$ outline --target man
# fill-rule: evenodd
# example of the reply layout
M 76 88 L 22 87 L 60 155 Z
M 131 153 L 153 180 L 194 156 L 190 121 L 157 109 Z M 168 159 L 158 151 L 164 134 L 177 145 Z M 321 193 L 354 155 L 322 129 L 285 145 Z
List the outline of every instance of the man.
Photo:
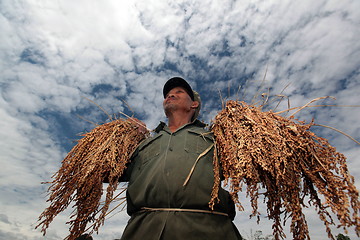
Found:
M 229 240 L 242 239 L 232 221 L 235 215 L 235 206 L 226 190 L 219 188 L 219 203 L 215 205 L 213 211 L 208 207 L 214 182 L 213 161 L 213 146 L 214 140 L 212 134 L 204 129 L 205 125 L 196 119 L 199 113 L 201 102 L 199 95 L 191 89 L 190 85 L 183 78 L 175 77 L 167 81 L 163 89 L 164 100 L 163 107 L 168 120 L 168 125 L 162 122 L 155 130 L 156 135 L 144 141 L 137 149 L 132 157 L 132 161 L 126 172 L 122 177 L 120 181 L 129 181 L 127 192 L 127 212 L 131 217 L 121 239 L 126 240 L 132 239 L 141 240 L 149 239 L 154 240 L 160 239 L 171 240 L 183 239 L 185 240 L 214 239 Z M 197 158 L 196 166 L 185 186 L 184 184 Z

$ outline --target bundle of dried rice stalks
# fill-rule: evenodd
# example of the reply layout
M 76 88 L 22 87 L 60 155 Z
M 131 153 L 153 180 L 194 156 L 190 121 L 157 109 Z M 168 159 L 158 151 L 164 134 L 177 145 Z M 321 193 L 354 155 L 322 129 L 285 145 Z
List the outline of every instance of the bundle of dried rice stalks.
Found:
M 99 126 L 83 136 L 68 154 L 62 162 L 62 166 L 53 177 L 52 185 L 48 188 L 50 205 L 39 217 L 39 223 L 36 228 L 41 226 L 43 234 L 46 235 L 46 230 L 57 214 L 64 211 L 73 201 L 75 210 L 70 218 L 70 233 L 66 239 L 73 240 L 84 232 L 88 223 L 93 223 L 91 232 L 98 231 L 99 227 L 103 225 L 108 208 L 113 199 L 113 195 L 118 185 L 118 180 L 124 171 L 132 153 L 138 145 L 148 134 L 138 132 L 138 123 L 130 120 L 118 119 Z M 104 204 L 101 204 L 101 198 L 103 191 L 102 184 L 105 178 L 108 180 L 109 184 L 106 190 L 106 199 Z
M 242 191 L 242 185 L 247 184 L 247 194 L 250 198 L 253 211 L 251 216 L 257 216 L 259 221 L 258 198 L 263 194 L 267 205 L 267 216 L 273 220 L 273 232 L 275 239 L 285 238 L 281 221 L 291 217 L 290 231 L 293 235 L 293 239 L 310 239 L 306 220 L 302 210 L 305 205 L 305 197 L 309 198 L 309 204 L 315 206 L 320 218 L 324 223 L 329 238 L 334 239 L 329 226 L 335 224 L 331 216 L 331 211 L 336 215 L 340 223 L 338 227 L 343 227 L 346 233 L 346 228 L 354 226 L 358 236 L 360 232 L 359 215 L 360 204 L 358 199 L 359 194 L 354 184 L 354 179 L 349 172 L 343 154 L 337 152 L 335 148 L 330 145 L 326 139 L 317 136 L 309 130 L 313 123 L 307 124 L 296 122 L 290 118 L 285 118 L 271 112 L 262 112 L 260 108 L 237 101 L 228 101 L 225 108 L 217 115 L 211 128 L 216 138 L 216 145 L 226 183 L 230 183 L 230 193 L 237 206 L 242 210 L 242 206 L 238 199 L 238 193 Z M 220 184 L 220 177 L 216 177 L 210 207 L 217 201 L 217 190 Z M 220 174 L 218 160 L 214 158 L 214 166 L 215 176 Z

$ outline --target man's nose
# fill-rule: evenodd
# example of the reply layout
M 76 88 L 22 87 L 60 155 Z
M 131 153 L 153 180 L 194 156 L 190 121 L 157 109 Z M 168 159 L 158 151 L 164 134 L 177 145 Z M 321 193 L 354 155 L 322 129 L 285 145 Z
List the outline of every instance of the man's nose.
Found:
M 176 96 L 173 94 L 168 94 L 166 98 L 172 98 Z

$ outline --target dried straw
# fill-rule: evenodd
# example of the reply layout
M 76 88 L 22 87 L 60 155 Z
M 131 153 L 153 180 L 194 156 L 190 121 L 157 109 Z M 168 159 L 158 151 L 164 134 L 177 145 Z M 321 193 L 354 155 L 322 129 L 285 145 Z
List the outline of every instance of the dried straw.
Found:
M 269 112 L 262 112 L 260 108 L 238 101 L 228 101 L 225 108 L 217 115 L 211 128 L 216 138 L 216 147 L 226 184 L 230 183 L 230 193 L 237 206 L 242 209 L 238 196 L 244 184 L 253 209 L 252 216 L 257 216 L 259 222 L 258 200 L 260 195 L 264 195 L 267 206 L 267 216 L 273 220 L 273 232 L 275 239 L 286 238 L 281 223 L 291 217 L 290 229 L 294 239 L 310 239 L 307 223 L 303 211 L 306 196 L 310 205 L 314 205 L 320 218 L 324 223 L 329 238 L 334 239 L 330 229 L 334 223 L 331 212 L 335 214 L 340 223 L 338 227 L 343 227 L 345 231 L 348 227 L 355 226 L 355 230 L 358 237 L 360 232 L 359 215 L 360 204 L 358 199 L 359 194 L 354 184 L 354 178 L 350 175 L 346 163 L 346 158 L 328 143 L 326 139 L 319 137 L 309 130 L 313 123 L 307 124 Z M 209 205 L 211 207 L 218 201 L 217 194 L 220 181 L 218 164 L 214 164 L 215 177 L 217 176 Z M 214 158 L 214 163 L 218 162 Z
M 146 137 L 148 133 L 140 133 L 137 123 L 131 119 L 118 119 L 99 126 L 84 135 L 68 154 L 62 162 L 62 166 L 54 176 L 48 191 L 50 196 L 47 201 L 52 203 L 39 217 L 39 223 L 36 227 L 41 226 L 44 236 L 49 225 L 58 214 L 63 211 L 69 206 L 71 202 L 74 202 L 74 211 L 70 218 L 70 233 L 66 239 L 73 240 L 84 232 L 88 223 L 93 223 L 91 233 L 98 230 L 101 225 L 103 225 L 110 203 L 114 200 L 113 195 L 118 185 L 118 180 L 126 168 L 126 165 L 129 161 L 132 153 L 141 141 Z M 101 204 L 101 197 L 103 193 L 102 183 L 106 178 L 109 184 L 106 190 L 106 196 L 105 203 Z

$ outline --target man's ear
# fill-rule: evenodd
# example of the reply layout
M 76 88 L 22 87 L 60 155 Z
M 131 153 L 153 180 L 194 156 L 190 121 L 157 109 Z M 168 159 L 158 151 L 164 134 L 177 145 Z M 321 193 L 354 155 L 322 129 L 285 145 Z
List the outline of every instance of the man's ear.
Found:
M 197 101 L 193 101 L 192 106 L 191 104 L 191 108 L 195 109 L 199 106 L 199 102 Z

